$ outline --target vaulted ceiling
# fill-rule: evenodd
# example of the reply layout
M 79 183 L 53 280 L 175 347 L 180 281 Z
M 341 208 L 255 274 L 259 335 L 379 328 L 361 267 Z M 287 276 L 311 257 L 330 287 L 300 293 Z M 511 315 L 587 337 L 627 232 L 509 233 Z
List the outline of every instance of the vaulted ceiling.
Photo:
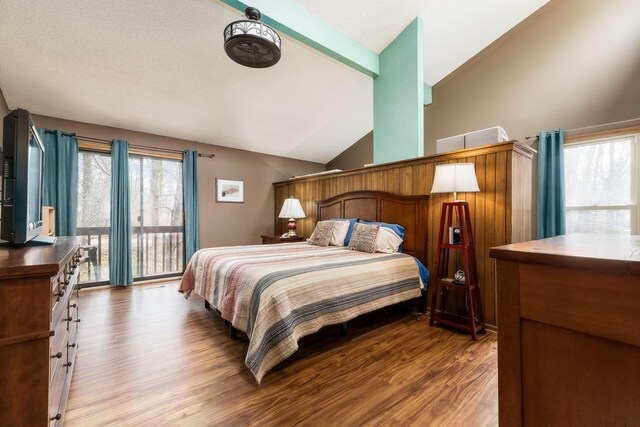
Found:
M 107 2 L 95 0 L 1 0 L 0 5 L 0 87 L 10 108 L 22 107 L 38 114 L 109 126 L 323 163 L 330 160 L 372 129 L 372 79 L 290 38 L 283 37 L 282 60 L 270 69 L 249 69 L 234 63 L 225 55 L 222 44 L 222 33 L 225 26 L 239 15 L 215 0 L 112 0 Z M 543 5 L 549 0 L 408 0 L 404 1 L 372 0 L 292 0 L 323 20 L 378 53 L 418 15 L 425 21 L 425 82 L 433 85 Z

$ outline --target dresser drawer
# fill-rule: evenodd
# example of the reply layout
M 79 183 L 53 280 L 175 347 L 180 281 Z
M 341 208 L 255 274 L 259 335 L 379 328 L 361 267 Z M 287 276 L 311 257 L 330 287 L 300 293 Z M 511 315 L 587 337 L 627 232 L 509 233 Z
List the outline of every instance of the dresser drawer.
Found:
M 66 363 L 67 345 L 69 333 L 67 329 L 67 322 L 63 320 L 58 325 L 55 331 L 55 335 L 50 338 L 50 346 L 49 353 L 50 363 L 49 376 L 50 384 L 51 386 L 57 370 L 59 370 L 62 365 Z
M 69 354 L 73 353 L 77 349 L 78 343 L 78 323 L 73 321 L 70 325 L 70 329 L 68 333 L 67 350 Z M 71 361 L 71 358 L 68 359 Z
M 69 315 L 72 315 L 71 310 L 73 309 L 77 309 L 78 305 L 78 300 L 79 292 L 76 285 L 76 288 L 72 293 L 69 300 Z
M 55 370 L 49 390 L 49 415 L 50 425 L 55 425 L 59 419 L 63 416 L 61 405 L 62 397 L 65 381 L 67 377 L 67 370 L 61 365 L 67 361 L 66 351 L 63 359 L 63 363 L 60 364 L 59 369 Z
M 51 279 L 51 311 L 53 316 L 60 307 L 60 303 L 62 299 L 60 292 L 64 289 L 64 273 L 61 271 L 58 275 Z
M 69 310 L 68 310 L 70 321 L 67 329 L 70 330 L 75 326 L 77 330 L 77 326 L 79 322 L 80 324 L 79 310 L 79 309 L 76 302 L 76 307 L 69 306 Z

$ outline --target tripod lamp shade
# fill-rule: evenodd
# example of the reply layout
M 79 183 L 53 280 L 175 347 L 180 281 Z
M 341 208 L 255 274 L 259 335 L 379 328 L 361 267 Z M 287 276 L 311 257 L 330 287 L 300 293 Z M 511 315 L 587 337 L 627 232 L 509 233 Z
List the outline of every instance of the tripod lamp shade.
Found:
M 475 165 L 472 163 L 454 163 L 452 164 L 446 164 L 436 165 L 435 171 L 435 175 L 431 193 L 447 193 L 468 192 L 480 192 L 475 172 Z

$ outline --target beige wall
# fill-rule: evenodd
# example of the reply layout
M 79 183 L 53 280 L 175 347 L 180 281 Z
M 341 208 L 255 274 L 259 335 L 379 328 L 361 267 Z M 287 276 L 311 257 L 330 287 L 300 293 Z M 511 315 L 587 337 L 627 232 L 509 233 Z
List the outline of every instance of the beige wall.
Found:
M 74 132 L 78 135 L 104 139 L 126 139 L 131 144 L 182 150 L 187 149 L 194 149 L 204 153 L 214 153 L 216 158 L 200 158 L 198 164 L 201 240 L 201 247 L 250 244 L 260 243 L 260 234 L 272 234 L 274 230 L 274 192 L 271 183 L 284 180 L 293 175 L 300 175 L 324 170 L 324 165 L 315 163 L 261 154 L 132 131 L 58 119 L 49 117 L 34 115 L 34 121 L 38 127 Z M 222 178 L 244 180 L 245 186 L 245 204 L 215 203 L 215 177 Z
M 327 170 L 340 169 L 345 170 L 363 166 L 372 163 L 373 159 L 373 131 L 371 131 L 327 164 Z
M 0 138 L 2 138 L 3 132 L 3 120 L 5 115 L 8 114 L 9 110 L 1 90 L 0 88 Z M 1 149 L 1 145 L 0 143 L 0 147 Z
M 425 154 L 434 153 L 436 139 L 497 125 L 503 126 L 510 138 L 525 142 L 525 136 L 537 134 L 540 130 L 558 128 L 571 129 L 620 121 L 640 117 L 640 26 L 637 19 L 640 14 L 640 0 L 551 0 L 548 4 L 513 29 L 433 87 L 433 103 L 425 108 Z M 351 168 L 373 161 L 367 150 L 361 149 L 354 151 L 347 150 L 331 162 Z

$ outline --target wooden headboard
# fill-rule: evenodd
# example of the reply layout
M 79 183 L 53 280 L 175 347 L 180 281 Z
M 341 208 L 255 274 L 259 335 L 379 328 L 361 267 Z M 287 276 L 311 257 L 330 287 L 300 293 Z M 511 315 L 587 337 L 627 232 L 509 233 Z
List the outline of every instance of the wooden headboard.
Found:
M 316 221 L 326 220 L 334 218 L 357 218 L 368 221 L 378 221 L 402 225 L 405 229 L 405 235 L 403 243 L 403 252 L 407 253 L 416 257 L 426 266 L 427 260 L 428 195 L 408 196 L 376 191 L 355 191 L 338 195 L 322 201 L 316 201 L 317 209 Z

